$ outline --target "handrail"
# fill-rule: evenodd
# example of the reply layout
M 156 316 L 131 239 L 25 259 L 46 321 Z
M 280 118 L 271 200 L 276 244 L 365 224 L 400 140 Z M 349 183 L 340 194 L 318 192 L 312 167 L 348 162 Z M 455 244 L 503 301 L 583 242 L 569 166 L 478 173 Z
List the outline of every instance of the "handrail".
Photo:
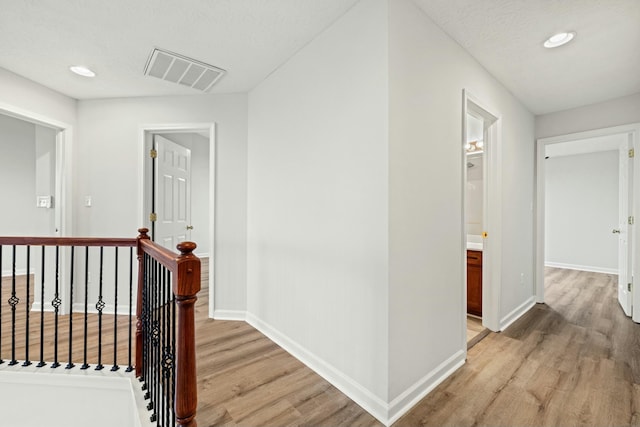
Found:
M 0 236 L 0 245 L 13 245 L 22 246 L 26 245 L 39 246 L 84 246 L 135 247 L 137 242 L 136 238 L 126 238 L 72 237 L 35 237 L 13 236 Z
M 73 247 L 99 247 L 128 247 L 137 249 L 138 269 L 138 283 L 136 307 L 136 339 L 135 364 L 136 376 L 140 376 L 140 370 L 143 365 L 142 309 L 143 297 L 142 291 L 145 283 L 145 266 L 143 260 L 145 254 L 172 273 L 171 289 L 175 302 L 176 329 L 175 334 L 175 376 L 173 409 L 176 423 L 181 426 L 196 427 L 197 390 L 195 346 L 195 304 L 201 285 L 201 271 L 199 258 L 193 254 L 197 244 L 190 242 L 183 242 L 177 245 L 179 255 L 151 241 L 146 228 L 140 228 L 138 238 L 66 237 L 46 237 L 0 236 L 0 246 L 8 245 L 17 246 L 42 246 L 43 260 L 44 264 L 44 246 L 72 247 L 71 258 L 73 258 Z M 58 294 L 56 276 L 56 300 Z M 15 264 L 13 276 L 15 281 Z M 56 305 L 56 317 L 58 308 Z
M 197 391 L 195 345 L 195 303 L 197 299 L 197 294 L 201 288 L 201 268 L 199 258 L 193 254 L 197 244 L 190 242 L 182 242 L 177 245 L 180 256 L 150 240 L 147 228 L 140 228 L 138 239 L 138 252 L 139 272 L 144 269 L 143 254 L 147 254 L 171 272 L 175 278 L 172 282 L 172 289 L 177 307 L 176 345 L 175 346 L 176 356 L 175 364 L 176 374 L 174 412 L 176 416 L 176 420 L 180 426 L 196 427 Z M 136 375 L 140 376 L 142 364 L 142 327 L 143 277 L 139 274 L 136 333 Z

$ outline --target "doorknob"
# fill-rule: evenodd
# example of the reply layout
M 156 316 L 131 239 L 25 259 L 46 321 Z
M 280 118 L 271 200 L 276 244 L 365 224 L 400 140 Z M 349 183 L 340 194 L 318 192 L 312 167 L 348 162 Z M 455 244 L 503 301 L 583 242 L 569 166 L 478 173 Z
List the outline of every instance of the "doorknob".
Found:
M 186 226 L 187 231 L 188 230 L 192 230 L 194 227 L 191 225 L 187 225 L 189 226 Z
M 614 234 L 620 234 L 621 231 L 618 229 L 613 229 L 612 232 Z

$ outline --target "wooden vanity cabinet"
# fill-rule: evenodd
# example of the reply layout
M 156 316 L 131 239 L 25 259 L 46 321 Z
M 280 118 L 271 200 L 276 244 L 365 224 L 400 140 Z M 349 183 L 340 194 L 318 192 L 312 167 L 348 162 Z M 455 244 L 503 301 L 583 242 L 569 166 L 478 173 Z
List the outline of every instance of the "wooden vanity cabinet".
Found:
M 482 251 L 467 250 L 467 313 L 482 317 Z

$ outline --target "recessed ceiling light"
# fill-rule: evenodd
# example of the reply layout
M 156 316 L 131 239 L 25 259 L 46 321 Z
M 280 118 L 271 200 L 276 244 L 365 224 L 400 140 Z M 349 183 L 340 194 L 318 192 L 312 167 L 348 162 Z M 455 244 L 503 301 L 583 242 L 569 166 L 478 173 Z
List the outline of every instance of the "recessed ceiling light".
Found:
M 68 69 L 74 73 L 85 77 L 95 77 L 96 73 L 88 68 L 84 66 L 72 66 Z
M 548 38 L 543 44 L 545 48 L 553 48 L 558 47 L 567 43 L 573 39 L 576 34 L 575 32 L 562 32 L 554 35 Z

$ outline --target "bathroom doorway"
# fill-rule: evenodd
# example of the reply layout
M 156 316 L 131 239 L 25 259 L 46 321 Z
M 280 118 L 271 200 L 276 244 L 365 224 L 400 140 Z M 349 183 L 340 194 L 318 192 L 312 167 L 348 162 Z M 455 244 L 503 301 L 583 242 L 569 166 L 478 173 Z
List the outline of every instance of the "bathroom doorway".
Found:
M 465 342 L 468 349 L 491 331 L 501 331 L 499 315 L 500 276 L 501 208 L 500 146 L 500 119 L 496 111 L 480 102 L 465 90 L 463 96 L 463 133 L 462 137 L 463 181 L 463 216 L 462 225 L 463 273 L 464 335 Z

